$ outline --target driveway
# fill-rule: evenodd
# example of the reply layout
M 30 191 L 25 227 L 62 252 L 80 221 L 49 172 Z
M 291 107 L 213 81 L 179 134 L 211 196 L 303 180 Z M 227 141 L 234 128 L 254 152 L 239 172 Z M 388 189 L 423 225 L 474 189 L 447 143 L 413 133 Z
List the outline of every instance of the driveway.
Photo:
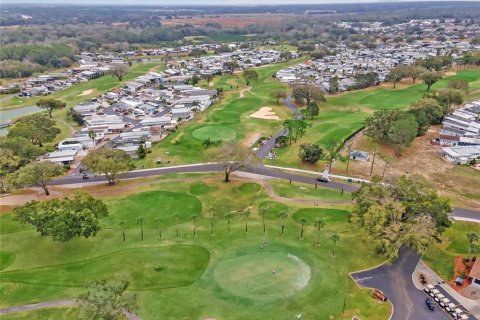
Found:
M 399 252 L 399 257 L 391 264 L 385 264 L 373 269 L 350 274 L 360 287 L 365 288 L 376 288 L 383 291 L 394 307 L 393 314 L 391 320 L 447 320 L 452 319 L 437 307 L 433 312 L 428 309 L 425 303 L 426 295 L 415 287 L 412 280 L 412 275 L 420 258 L 417 254 L 409 249 L 403 248 Z

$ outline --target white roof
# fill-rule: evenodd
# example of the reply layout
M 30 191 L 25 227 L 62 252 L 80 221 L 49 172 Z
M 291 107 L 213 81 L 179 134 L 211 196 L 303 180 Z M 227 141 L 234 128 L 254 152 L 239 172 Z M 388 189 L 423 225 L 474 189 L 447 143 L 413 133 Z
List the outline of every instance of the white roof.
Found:
M 66 150 L 62 151 L 58 151 L 52 152 L 47 154 L 46 158 L 48 159 L 59 158 L 68 157 L 72 157 L 76 155 L 77 154 L 77 150 Z

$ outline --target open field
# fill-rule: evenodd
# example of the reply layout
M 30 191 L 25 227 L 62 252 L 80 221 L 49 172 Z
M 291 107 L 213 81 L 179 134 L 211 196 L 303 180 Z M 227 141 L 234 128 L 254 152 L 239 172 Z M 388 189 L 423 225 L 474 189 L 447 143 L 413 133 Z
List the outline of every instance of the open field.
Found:
M 320 161 L 316 165 L 305 164 L 298 158 L 299 145 L 306 142 L 319 144 L 323 148 L 327 147 L 331 141 L 338 144 L 353 133 L 362 128 L 364 120 L 367 116 L 377 110 L 384 109 L 406 109 L 411 103 L 421 99 L 426 92 L 426 85 L 418 83 L 414 85 L 407 84 L 396 89 L 390 88 L 386 85 L 348 92 L 327 97 L 326 103 L 320 106 L 320 115 L 311 121 L 312 127 L 307 129 L 306 134 L 295 143 L 282 149 L 276 149 L 278 159 L 272 160 L 267 160 L 266 163 L 274 165 L 295 167 L 316 170 L 322 170 L 326 166 L 326 162 Z M 445 77 L 432 86 L 432 91 L 445 88 L 450 80 L 457 79 L 464 79 L 470 82 L 470 90 L 466 100 L 470 101 L 476 99 L 480 91 L 480 71 L 472 70 L 458 70 L 455 75 Z
M 164 163 L 168 160 L 175 164 L 182 163 L 191 163 L 203 161 L 208 161 L 202 143 L 204 139 L 219 140 L 219 139 L 230 140 L 234 138 L 245 143 L 250 140 L 252 135 L 257 137 L 270 135 L 282 128 L 284 119 L 291 117 L 291 112 L 283 105 L 272 105 L 269 94 L 271 90 L 282 88 L 286 89 L 286 85 L 279 82 L 271 76 L 287 65 L 298 63 L 300 60 L 285 62 L 258 68 L 259 79 L 254 83 L 249 91 L 244 91 L 244 96 L 240 99 L 240 93 L 245 87 L 245 83 L 240 73 L 231 75 L 229 74 L 218 77 L 213 81 L 216 88 L 220 87 L 224 88 L 224 95 L 218 101 L 203 112 L 196 115 L 194 119 L 189 122 L 180 125 L 178 130 L 161 141 L 152 146 L 152 153 L 147 155 L 145 159 L 136 161 L 136 166 L 154 167 L 157 159 L 161 159 Z M 263 106 L 270 106 L 280 120 L 255 119 L 249 116 Z
M 372 246 L 363 240 L 357 227 L 348 223 L 348 205 L 332 209 L 272 200 L 260 184 L 237 178 L 227 185 L 221 181 L 221 175 L 194 176 L 164 181 L 151 179 L 123 181 L 122 185 L 113 187 L 99 186 L 84 188 L 95 195 L 110 193 L 105 199 L 110 210 L 110 216 L 102 221 L 104 228 L 94 238 L 73 240 L 65 243 L 54 242 L 39 235 L 31 227 L 18 225 L 9 213 L 0 215 L 0 239 L 2 246 L 0 303 L 2 307 L 56 299 L 75 298 L 83 289 L 85 281 L 101 277 L 126 279 L 130 282 L 130 289 L 137 294 L 139 305 L 138 314 L 144 319 L 257 319 L 289 319 L 299 313 L 311 319 L 344 319 L 341 315 L 345 294 L 347 298 L 345 317 L 356 315 L 368 319 L 385 319 L 391 310 L 389 304 L 380 304 L 370 297 L 369 290 L 359 290 L 348 276 L 347 272 L 377 265 L 384 258 L 375 254 Z M 68 318 L 73 309 L 52 309 L 9 316 L 5 319 L 31 319 Z M 320 216 L 325 217 L 327 224 L 320 234 L 320 246 L 315 246 L 316 235 L 313 220 Z M 170 205 L 175 203 L 187 206 L 179 211 L 178 239 Z M 202 203 L 194 237 L 191 217 L 197 207 L 188 207 L 193 203 Z M 336 258 L 331 256 L 332 243 L 328 238 L 337 231 L 340 235 Z M 265 208 L 272 219 L 266 219 L 266 234 L 263 233 L 262 220 L 259 214 L 259 208 Z M 139 226 L 134 222 L 139 215 L 145 218 L 144 228 L 145 238 L 141 240 Z M 275 211 L 279 208 L 286 210 L 288 216 L 285 220 L 275 219 Z M 306 218 L 305 238 L 300 241 L 300 218 Z M 126 242 L 122 241 L 119 220 L 126 220 Z M 224 214 L 232 212 L 229 235 Z M 247 219 L 248 233 L 245 232 L 245 216 L 240 212 L 247 209 L 251 212 Z M 160 240 L 158 225 L 153 221 L 159 217 L 162 235 Z M 281 236 L 281 221 L 285 222 L 285 234 Z M 215 218 L 211 236 L 211 217 Z M 293 191 L 284 191 L 295 193 L 298 186 L 292 185 Z M 339 193 L 337 200 L 343 199 Z
M 480 225 L 476 223 L 463 222 L 457 221 L 448 229 L 444 233 L 441 237 L 441 243 L 432 243 L 429 247 L 423 258 L 426 263 L 438 274 L 445 280 L 448 281 L 453 279 L 454 267 L 454 258 L 457 256 L 470 256 L 476 254 L 469 254 L 468 249 L 469 251 L 468 239 L 466 235 L 467 232 L 472 231 L 479 233 L 480 231 Z M 478 256 L 478 251 L 476 255 Z
M 52 308 L 50 309 L 46 309 L 26 312 L 22 312 L 5 315 L 2 315 L 1 318 L 3 320 L 65 320 L 76 319 L 78 316 L 78 309 L 68 308 Z
M 221 14 L 223 15 L 199 16 L 177 16 L 170 19 L 162 19 L 162 25 L 167 26 L 177 26 L 186 24 L 196 26 L 202 26 L 208 23 L 217 23 L 224 27 L 235 27 L 242 28 L 251 25 L 269 24 L 281 21 L 289 17 L 293 17 L 293 15 L 279 14 Z M 236 41 L 234 40 L 225 40 L 228 41 Z

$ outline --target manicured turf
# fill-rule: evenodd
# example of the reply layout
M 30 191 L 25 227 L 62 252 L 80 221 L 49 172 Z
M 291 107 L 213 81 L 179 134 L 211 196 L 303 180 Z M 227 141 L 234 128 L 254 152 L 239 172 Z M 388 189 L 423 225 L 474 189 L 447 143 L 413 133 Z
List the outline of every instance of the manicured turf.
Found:
M 233 129 L 223 126 L 204 126 L 193 131 L 192 136 L 197 139 L 203 141 L 207 139 L 210 139 L 214 141 L 223 140 L 221 141 L 226 141 L 235 139 L 237 133 Z
M 310 280 L 311 274 L 310 267 L 298 257 L 291 255 L 286 251 L 272 251 L 267 245 L 257 253 L 253 254 L 243 255 L 230 259 L 224 260 L 217 264 L 214 271 L 214 279 L 221 288 L 229 293 L 239 297 L 251 299 L 253 302 L 285 299 L 293 295 L 307 286 Z
M 375 254 L 372 244 L 363 240 L 359 229 L 347 222 L 348 206 L 334 210 L 287 202 L 273 201 L 259 184 L 241 182 L 234 177 L 232 183 L 224 184 L 221 175 L 208 175 L 193 178 L 143 183 L 139 186 L 134 185 L 135 181 L 123 181 L 121 187 L 94 186 L 85 189 L 106 194 L 106 190 L 118 190 L 106 199 L 111 215 L 102 222 L 104 227 L 96 236 L 88 239 L 76 239 L 63 243 L 40 236 L 33 228 L 16 227 L 9 214 L 3 215 L 0 237 L 3 252 L 15 253 L 15 261 L 0 272 L 0 307 L 59 299 L 74 299 L 82 292 L 86 281 L 102 277 L 127 279 L 131 289 L 137 296 L 139 307 L 138 313 L 144 320 L 155 319 L 289 319 L 299 313 L 310 319 L 341 318 L 344 296 L 348 297 L 344 316 L 350 318 L 355 314 L 364 319 L 380 320 L 389 316 L 389 305 L 376 303 L 367 290 L 360 290 L 348 276 L 347 272 L 374 266 L 382 262 L 384 258 Z M 306 225 L 304 239 L 300 241 L 297 215 L 308 215 L 310 220 L 318 213 L 327 216 L 327 224 L 320 234 L 320 246 L 316 246 L 316 228 L 310 223 Z M 258 209 L 263 205 L 272 203 L 286 208 L 292 214 L 283 221 L 276 219 L 267 221 L 265 235 Z M 341 238 L 337 245 L 337 257 L 331 257 L 332 242 L 328 238 L 337 231 Z M 177 239 L 174 221 L 168 218 L 175 209 L 181 209 Z M 136 224 L 136 217 L 145 217 L 144 241 L 140 236 L 140 226 Z M 191 214 L 200 212 L 194 237 Z M 224 213 L 233 212 L 229 234 Z M 127 221 L 125 242 L 118 221 Z M 248 209 L 251 213 L 248 217 L 248 232 L 245 232 L 245 216 L 240 212 Z M 162 219 L 161 239 L 154 220 L 157 216 Z M 285 223 L 285 233 L 281 235 L 281 223 Z M 215 216 L 213 234 L 210 219 Z M 45 314 L 56 314 L 57 311 L 47 310 Z M 260 249 L 266 240 L 269 246 Z M 288 252 L 297 257 L 289 259 Z M 32 319 L 41 318 L 33 313 Z
M 261 186 L 259 184 L 255 183 L 243 183 L 237 188 L 238 192 L 246 194 L 252 194 L 256 193 L 261 190 Z
M 468 239 L 466 235 L 469 231 L 480 233 L 480 224 L 474 223 L 456 221 L 453 225 L 442 234 L 440 243 L 432 243 L 429 247 L 423 258 L 425 262 L 445 280 L 452 280 L 454 271 L 454 258 L 457 256 L 466 256 L 479 255 L 480 252 L 474 253 L 469 253 L 469 248 Z
M 263 201 L 265 202 L 261 202 L 258 208 L 259 212 L 263 212 L 264 209 L 265 211 L 265 218 L 270 219 L 275 219 L 279 218 L 282 213 L 287 213 L 288 211 L 288 207 L 284 204 L 279 202 L 271 201 Z
M 422 98 L 426 91 L 426 86 L 420 82 L 404 89 L 382 88 L 371 88 L 364 90 L 350 92 L 336 96 L 328 97 L 327 103 L 334 106 L 359 107 L 365 107 L 373 110 L 388 109 L 401 109 Z M 455 76 L 449 76 L 442 79 L 432 86 L 431 91 L 435 91 L 446 87 L 449 81 L 455 79 L 463 79 L 469 82 L 472 90 L 475 90 L 479 84 L 480 76 L 480 72 L 473 70 L 459 70 Z
M 123 220 L 129 228 L 137 224 L 136 217 L 143 217 L 145 220 L 144 226 L 155 228 L 154 220 L 160 219 L 163 226 L 170 226 L 176 223 L 176 214 L 178 214 L 178 219 L 180 223 L 189 221 L 191 214 L 200 214 L 202 209 L 202 204 L 199 199 L 194 196 L 180 193 L 161 191 L 152 191 L 135 194 L 129 197 L 111 202 L 110 211 L 112 214 L 106 220 L 107 225 L 119 225 Z
M 2 315 L 1 318 L 3 320 L 65 320 L 78 319 L 79 315 L 78 309 L 66 308 L 52 308 L 50 309 L 44 309 L 26 312 L 14 313 L 6 315 Z
M 6 272 L 2 273 L 2 281 L 40 285 L 72 287 L 84 287 L 86 283 L 101 278 L 114 279 L 121 274 L 124 280 L 128 281 L 132 290 L 147 290 L 187 286 L 196 281 L 202 274 L 208 265 L 209 253 L 207 249 L 197 246 L 169 246 L 156 248 L 133 248 L 119 251 L 80 262 L 31 269 Z M 159 271 L 154 270 L 159 267 Z

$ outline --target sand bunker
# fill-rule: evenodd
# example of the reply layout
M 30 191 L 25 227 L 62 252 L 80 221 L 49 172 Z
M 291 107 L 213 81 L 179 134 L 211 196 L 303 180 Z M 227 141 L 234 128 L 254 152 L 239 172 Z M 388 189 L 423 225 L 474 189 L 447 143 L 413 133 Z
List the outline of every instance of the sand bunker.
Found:
M 87 89 L 89 90 L 85 90 L 80 94 L 77 96 L 85 96 L 90 94 L 93 93 L 93 89 Z
M 270 120 L 280 120 L 280 119 L 272 109 L 271 107 L 261 107 L 259 110 L 252 114 L 250 114 L 250 117 L 254 118 Z

